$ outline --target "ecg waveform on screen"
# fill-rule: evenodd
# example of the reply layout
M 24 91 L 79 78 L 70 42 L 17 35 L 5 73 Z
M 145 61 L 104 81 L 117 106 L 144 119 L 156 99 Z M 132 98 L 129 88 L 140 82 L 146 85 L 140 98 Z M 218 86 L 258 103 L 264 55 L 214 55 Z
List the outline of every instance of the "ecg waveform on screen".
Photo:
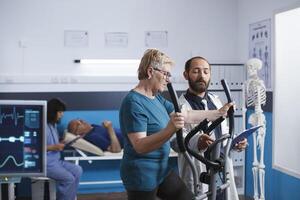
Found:
M 16 113 L 16 107 L 13 107 L 13 112 L 11 113 L 2 113 L 1 108 L 0 106 L 0 124 L 2 124 L 4 119 L 11 118 L 13 121 L 14 119 L 14 125 L 17 126 L 18 124 L 18 119 L 23 118 L 24 118 L 24 115 L 20 115 L 17 111 Z
M 13 143 L 17 141 L 24 142 L 24 136 L 20 136 L 19 138 L 12 136 L 11 137 L 5 138 L 1 137 L 3 138 L 0 137 L 0 142 L 5 141 L 7 141 Z
M 0 163 L 0 168 L 4 167 L 4 166 L 9 160 L 10 158 L 12 160 L 17 167 L 19 167 L 25 164 L 23 163 L 25 162 L 17 163 L 17 162 L 15 158 L 13 156 L 9 155 L 4 161 L 3 163 Z

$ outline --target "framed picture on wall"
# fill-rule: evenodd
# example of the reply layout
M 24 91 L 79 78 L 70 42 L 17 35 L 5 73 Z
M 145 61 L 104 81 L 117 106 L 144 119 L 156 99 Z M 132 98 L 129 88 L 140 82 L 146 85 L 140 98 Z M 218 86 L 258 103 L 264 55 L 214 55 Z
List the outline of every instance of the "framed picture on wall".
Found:
M 145 34 L 145 46 L 148 47 L 156 48 L 161 47 L 167 47 L 168 45 L 168 31 L 146 31 Z

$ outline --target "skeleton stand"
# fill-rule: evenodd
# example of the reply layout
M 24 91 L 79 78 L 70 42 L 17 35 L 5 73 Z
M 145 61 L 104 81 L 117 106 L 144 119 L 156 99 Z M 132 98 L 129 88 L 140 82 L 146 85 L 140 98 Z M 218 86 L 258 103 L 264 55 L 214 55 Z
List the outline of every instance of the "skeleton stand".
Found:
M 252 58 L 246 63 L 249 78 L 248 78 L 244 87 L 244 94 L 246 105 L 247 107 L 254 106 L 254 113 L 249 116 L 249 122 L 252 126 L 256 126 L 261 125 L 262 127 L 258 129 L 256 134 L 253 134 L 253 154 L 254 156 L 253 161 L 253 165 L 252 169 L 254 186 L 254 200 L 265 200 L 265 176 L 264 153 L 264 144 L 266 128 L 266 123 L 265 116 L 261 107 L 266 103 L 266 89 L 263 81 L 258 77 L 257 73 L 262 67 L 262 61 L 256 58 Z M 260 155 L 258 155 L 257 150 L 257 145 L 260 150 Z M 245 116 L 246 109 L 244 104 L 244 111 L 243 115 Z M 258 185 L 260 190 L 258 191 Z M 259 191 L 261 192 L 259 196 Z

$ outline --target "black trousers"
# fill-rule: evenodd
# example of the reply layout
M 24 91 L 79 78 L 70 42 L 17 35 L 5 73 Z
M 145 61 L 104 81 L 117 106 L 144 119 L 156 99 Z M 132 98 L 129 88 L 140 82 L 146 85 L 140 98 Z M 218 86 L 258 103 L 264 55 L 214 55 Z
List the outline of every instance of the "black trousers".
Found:
M 189 190 L 185 184 L 180 178 L 174 171 L 171 171 L 167 176 L 165 179 L 158 187 L 151 191 L 127 191 L 128 199 L 129 200 L 158 200 L 158 198 L 162 200 L 191 200 L 195 199 L 193 193 Z

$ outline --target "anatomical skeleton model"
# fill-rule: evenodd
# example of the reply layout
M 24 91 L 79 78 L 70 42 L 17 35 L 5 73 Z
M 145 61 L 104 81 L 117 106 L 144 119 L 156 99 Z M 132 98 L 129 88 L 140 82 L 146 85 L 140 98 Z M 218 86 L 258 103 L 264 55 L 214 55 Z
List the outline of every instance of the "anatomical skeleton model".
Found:
M 251 126 L 257 126 L 261 125 L 262 127 L 258 129 L 256 133 L 253 134 L 253 156 L 254 154 L 252 170 L 254 184 L 254 200 L 265 200 L 265 176 L 264 153 L 264 144 L 266 129 L 266 121 L 265 116 L 263 113 L 262 107 L 266 102 L 266 88 L 264 82 L 259 78 L 257 73 L 262 67 L 262 60 L 255 58 L 251 58 L 246 64 L 248 72 L 248 78 L 244 86 L 244 92 L 245 102 L 247 107 L 254 106 L 254 112 L 249 117 L 249 121 L 248 121 Z M 257 150 L 257 146 L 260 151 L 260 155 L 258 155 Z M 244 107 L 244 116 L 246 109 Z M 259 191 L 257 190 L 259 185 Z

